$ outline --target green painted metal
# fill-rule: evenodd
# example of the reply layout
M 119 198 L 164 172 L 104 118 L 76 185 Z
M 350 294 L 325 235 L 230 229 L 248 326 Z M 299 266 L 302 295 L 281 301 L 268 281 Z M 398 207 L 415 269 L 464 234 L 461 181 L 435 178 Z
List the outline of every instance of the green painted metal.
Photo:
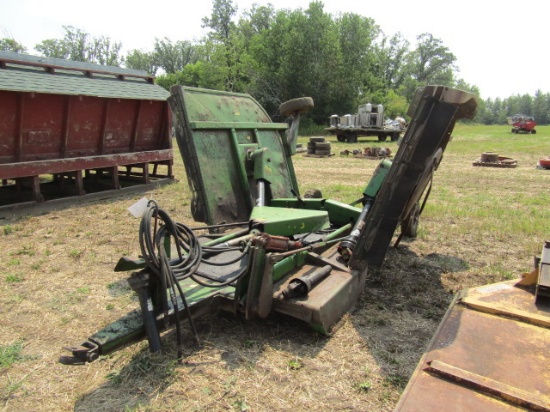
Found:
M 234 130 L 242 129 L 251 130 L 255 129 L 272 130 L 284 130 L 288 128 L 288 125 L 285 123 L 281 123 L 239 122 L 212 122 L 204 121 L 202 122 L 193 122 L 189 125 L 191 129 L 195 130 L 218 129 L 236 129 Z
M 259 225 L 261 231 L 274 235 L 290 236 L 295 234 L 306 233 L 327 229 L 330 225 L 329 217 L 327 211 L 318 210 L 298 209 L 264 206 L 256 206 L 252 211 L 250 218 L 253 226 Z
M 100 350 L 99 354 L 102 355 L 108 354 L 116 350 L 141 339 L 145 336 L 145 331 L 141 311 L 136 310 L 129 313 L 123 317 L 105 327 L 91 336 L 89 340 L 95 343 L 99 346 Z
M 273 275 L 273 279 L 275 282 L 279 281 L 285 277 L 289 273 L 294 269 L 301 266 L 305 263 L 309 251 L 302 251 L 289 256 L 278 262 L 274 266 Z
M 287 128 L 287 124 L 273 123 L 263 108 L 250 95 L 177 86 L 173 86 L 169 100 L 179 130 L 176 135 L 193 195 L 192 210 L 194 219 L 209 224 L 226 223 L 248 220 L 257 196 L 257 179 L 264 179 L 269 182 L 267 198 L 292 197 L 293 193 L 299 193 L 286 138 L 281 132 Z M 262 155 L 250 156 L 258 151 L 263 151 Z
M 107 354 L 139 340 L 145 337 L 145 329 L 142 316 L 141 311 L 135 310 L 114 322 L 108 325 L 90 337 L 89 340 L 95 343 L 99 346 L 101 355 Z M 216 296 L 223 296 L 230 295 L 234 292 L 234 288 L 229 286 L 222 288 L 211 288 L 203 287 L 197 284 L 190 279 L 179 282 L 184 292 L 187 302 L 192 311 L 196 311 L 198 307 L 208 307 Z M 183 310 L 183 305 L 180 298 L 178 298 L 178 306 L 180 309 L 180 318 L 184 318 L 187 314 Z M 158 322 L 161 329 L 165 322 Z
M 392 161 L 388 159 L 385 159 L 380 162 L 375 171 L 372 177 L 364 191 L 363 194 L 373 199 L 375 198 L 386 177 L 388 174 L 392 164 Z
M 352 228 L 353 227 L 351 223 L 349 223 L 335 230 L 326 236 L 325 235 L 324 241 L 328 242 L 339 238 L 344 235 L 348 233 Z
M 360 215 L 362 209 L 338 201 L 327 199 L 307 198 L 305 199 L 289 198 L 272 199 L 269 206 L 285 208 L 296 208 L 316 210 L 322 210 L 328 213 L 330 222 L 335 225 L 345 225 L 348 223 L 354 223 Z

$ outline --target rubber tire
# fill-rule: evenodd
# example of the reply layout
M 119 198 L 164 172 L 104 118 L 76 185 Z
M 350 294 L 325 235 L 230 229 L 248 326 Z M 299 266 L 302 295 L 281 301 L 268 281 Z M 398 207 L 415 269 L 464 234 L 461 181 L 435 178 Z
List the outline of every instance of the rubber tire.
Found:
M 315 149 L 318 150 L 329 150 L 331 149 L 331 145 L 330 142 L 319 142 L 315 144 Z
M 322 192 L 318 189 L 309 189 L 307 190 L 306 190 L 303 196 L 303 198 L 322 198 Z
M 417 202 L 412 209 L 409 215 L 406 219 L 401 225 L 401 229 L 405 237 L 415 238 L 417 237 L 418 229 L 420 214 L 420 206 Z
M 399 133 L 392 133 L 390 136 L 392 142 L 398 141 L 399 137 Z
M 327 140 L 323 137 L 310 137 L 309 141 L 315 143 L 324 142 Z
M 345 142 L 347 140 L 346 137 L 347 136 L 341 135 L 337 135 L 337 140 L 340 142 Z
M 348 143 L 357 143 L 357 135 L 353 134 L 349 134 L 345 136 Z
M 285 116 L 289 116 L 298 113 L 303 113 L 308 111 L 314 107 L 314 103 L 312 97 L 303 97 L 299 98 L 293 99 L 287 101 L 283 103 L 279 106 L 279 112 Z
M 387 135 L 385 134 L 379 134 L 378 136 L 378 140 L 382 142 L 386 141 L 387 137 Z
M 536 130 L 534 129 L 532 129 L 531 132 L 531 134 L 536 134 Z

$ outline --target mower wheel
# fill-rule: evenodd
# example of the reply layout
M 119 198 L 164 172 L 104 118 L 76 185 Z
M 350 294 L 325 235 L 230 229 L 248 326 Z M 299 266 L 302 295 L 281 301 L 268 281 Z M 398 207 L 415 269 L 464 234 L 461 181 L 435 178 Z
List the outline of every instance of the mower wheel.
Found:
M 285 116 L 289 116 L 298 113 L 303 113 L 309 110 L 314 107 L 314 103 L 312 97 L 303 97 L 289 100 L 283 103 L 279 106 L 279 110 L 281 114 Z
M 531 134 L 536 134 L 536 130 L 534 129 L 532 129 L 531 132 Z
M 403 221 L 401 225 L 401 229 L 405 237 L 416 238 L 417 236 L 418 229 L 420 214 L 420 206 L 417 202 L 412 209 L 408 217 Z

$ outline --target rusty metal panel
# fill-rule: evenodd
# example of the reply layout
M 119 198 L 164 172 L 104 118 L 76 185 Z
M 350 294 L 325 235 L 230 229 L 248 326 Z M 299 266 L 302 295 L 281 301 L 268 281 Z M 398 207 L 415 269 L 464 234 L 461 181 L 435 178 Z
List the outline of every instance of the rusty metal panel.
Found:
M 99 176 L 98 168 L 136 165 L 142 169 L 143 182 L 147 182 L 150 176 L 147 164 L 168 166 L 167 177 L 171 177 L 172 158 L 171 127 L 171 114 L 167 104 L 168 91 L 154 84 L 151 77 L 144 72 L 56 59 L 47 59 L 7 52 L 0 52 L 0 188 L 4 193 L 19 194 L 26 186 L 16 179 L 32 178 L 35 183 L 35 200 L 42 201 L 39 175 L 92 170 Z M 113 186 L 119 187 L 117 170 L 111 169 Z M 85 193 L 78 173 L 75 180 L 80 194 Z
M 130 153 L 112 154 L 108 155 L 79 157 L 28 162 L 13 163 L 7 164 L 0 164 L 0 176 L 10 176 L 15 179 L 30 176 L 34 176 L 51 173 L 54 174 L 72 171 L 95 169 L 100 169 L 117 166 L 122 166 L 161 162 L 172 159 L 172 151 L 168 149 L 163 150 L 145 151 Z
M 550 411 L 550 305 L 535 304 L 534 286 L 521 286 L 514 280 L 471 289 L 456 297 L 414 373 L 397 406 L 395 411 L 464 411 L 477 410 L 490 411 L 533 410 Z

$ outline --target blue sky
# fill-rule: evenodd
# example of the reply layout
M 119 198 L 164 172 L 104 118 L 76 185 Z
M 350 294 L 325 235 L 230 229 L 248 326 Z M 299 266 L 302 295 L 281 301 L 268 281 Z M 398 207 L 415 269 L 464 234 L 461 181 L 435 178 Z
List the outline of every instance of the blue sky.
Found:
M 467 82 L 480 88 L 482 98 L 506 97 L 517 94 L 534 94 L 538 88 L 545 93 L 550 93 L 547 22 L 550 15 L 550 2 L 539 0 L 510 1 L 466 0 L 459 1 L 423 0 L 364 1 L 350 0 L 324 0 L 325 11 L 331 13 L 353 12 L 373 19 L 388 36 L 400 31 L 413 45 L 418 34 L 427 32 L 438 38 L 455 54 L 461 77 Z M 78 2 L 66 0 L 0 0 L 0 37 L 12 37 L 27 47 L 31 53 L 34 45 L 47 38 L 61 38 L 64 33 L 62 26 L 71 25 L 95 36 L 107 36 L 123 43 L 124 51 L 134 49 L 151 50 L 155 38 L 167 37 L 174 41 L 199 39 L 204 33 L 200 19 L 211 14 L 212 1 L 197 1 L 191 7 L 187 1 L 164 0 L 157 2 L 138 0 L 95 0 L 91 2 Z M 276 9 L 307 9 L 310 0 L 271 0 Z M 271 1 L 257 0 L 234 0 L 240 12 L 250 8 L 253 3 L 266 4 Z

